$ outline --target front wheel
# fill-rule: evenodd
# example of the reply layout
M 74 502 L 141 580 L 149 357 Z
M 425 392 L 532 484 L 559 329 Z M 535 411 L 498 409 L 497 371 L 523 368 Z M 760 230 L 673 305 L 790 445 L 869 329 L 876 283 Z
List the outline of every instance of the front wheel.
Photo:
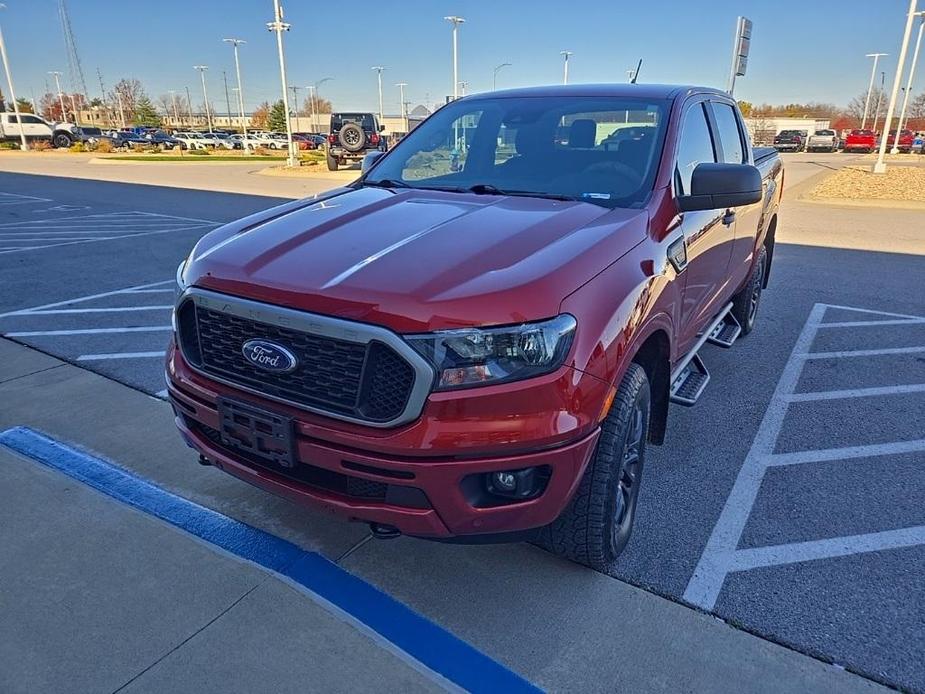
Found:
M 555 521 L 537 532 L 536 543 L 553 553 L 602 572 L 610 572 L 630 539 L 643 469 L 651 405 L 650 387 L 645 371 L 640 365 L 632 363 L 624 375 L 610 410 L 602 425 L 596 448 L 572 501 Z
M 73 143 L 73 138 L 69 134 L 65 133 L 57 133 L 53 138 L 53 143 L 56 148 L 65 148 L 70 147 Z

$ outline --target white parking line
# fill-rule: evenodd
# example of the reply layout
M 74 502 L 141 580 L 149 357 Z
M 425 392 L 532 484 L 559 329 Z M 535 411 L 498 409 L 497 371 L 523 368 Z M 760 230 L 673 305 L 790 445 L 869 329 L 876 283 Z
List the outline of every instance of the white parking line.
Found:
M 111 353 L 80 355 L 77 359 L 77 361 L 114 360 L 119 359 L 152 358 L 163 357 L 167 353 L 164 351 L 150 351 L 146 352 L 133 352 Z
M 109 328 L 94 328 L 63 330 L 29 331 L 9 332 L 5 334 L 9 337 L 24 337 L 57 336 L 134 333 L 137 332 L 153 332 L 170 331 L 172 326 L 167 325 L 163 326 L 144 326 Z
M 45 198 L 8 193 L 4 192 L 0 192 L 0 206 L 6 206 L 30 203 L 51 202 L 51 200 Z
M 172 288 L 157 288 L 153 289 L 142 289 L 128 290 L 124 293 L 131 294 L 156 293 L 168 293 L 173 294 L 176 290 Z
M 128 312 L 154 310 L 173 310 L 173 305 L 158 305 L 156 306 L 141 306 L 119 307 L 90 308 L 80 309 L 68 309 L 36 310 L 29 312 L 30 315 L 50 315 L 71 314 L 94 313 L 121 312 Z
M 22 309 L 0 314 L 0 318 L 11 316 L 21 315 L 72 304 L 104 298 L 131 292 L 135 290 L 157 287 L 172 283 L 176 280 L 166 280 L 156 282 L 143 284 L 121 289 L 89 295 L 74 298 L 33 307 Z
M 911 346 L 909 347 L 874 349 L 822 352 L 809 353 L 801 356 L 802 358 L 810 360 L 815 359 L 842 358 L 905 354 L 925 352 L 925 346 Z
M 766 472 L 771 467 L 925 450 L 925 441 L 919 440 L 866 446 L 775 454 L 774 450 L 790 405 L 794 402 L 893 394 L 925 391 L 925 384 L 806 393 L 794 392 L 809 355 L 813 355 L 810 348 L 820 328 L 856 327 L 860 321 L 821 322 L 827 309 L 832 308 L 889 317 L 882 321 L 862 321 L 866 325 L 917 325 L 925 322 L 923 317 L 816 303 L 799 335 L 750 448 L 683 596 L 683 600 L 708 610 L 712 610 L 729 573 L 755 568 L 913 545 L 925 544 L 925 527 L 759 548 L 737 549 L 743 531 L 750 515 Z M 830 358 L 840 358 L 836 352 Z

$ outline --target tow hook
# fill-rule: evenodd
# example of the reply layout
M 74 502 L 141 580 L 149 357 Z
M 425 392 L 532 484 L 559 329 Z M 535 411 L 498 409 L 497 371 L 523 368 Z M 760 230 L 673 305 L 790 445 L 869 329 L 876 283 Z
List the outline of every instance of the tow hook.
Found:
M 199 464 L 205 466 L 211 466 L 212 464 L 210 460 L 204 456 L 205 455 L 200 454 L 198 460 Z
M 370 523 L 369 527 L 372 535 L 377 539 L 385 540 L 390 539 L 394 539 L 401 536 L 401 532 L 393 526 L 376 523 Z

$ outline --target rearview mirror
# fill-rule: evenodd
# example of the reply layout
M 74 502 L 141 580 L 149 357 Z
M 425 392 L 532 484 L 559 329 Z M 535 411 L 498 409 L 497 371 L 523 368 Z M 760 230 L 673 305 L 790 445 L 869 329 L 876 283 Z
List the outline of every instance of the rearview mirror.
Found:
M 752 165 L 719 163 L 702 163 L 697 165 L 692 174 L 690 195 L 680 196 L 677 201 L 681 212 L 690 211 L 731 208 L 751 204 L 761 201 L 763 196 L 761 175 L 758 169 Z
M 366 153 L 361 163 L 361 172 L 364 173 L 370 169 L 381 156 L 383 156 L 384 152 L 378 151 Z
M 380 132 L 384 132 L 386 128 L 385 129 L 385 125 L 379 125 L 378 127 L 378 131 Z

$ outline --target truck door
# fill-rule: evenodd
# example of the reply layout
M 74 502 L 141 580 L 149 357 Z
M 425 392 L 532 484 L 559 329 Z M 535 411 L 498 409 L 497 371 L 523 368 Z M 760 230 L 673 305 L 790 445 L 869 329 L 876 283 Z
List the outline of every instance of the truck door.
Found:
M 698 334 L 719 309 L 718 300 L 732 251 L 734 231 L 724 218 L 726 211 L 717 209 L 682 213 L 681 227 L 685 240 L 687 255 L 687 264 L 683 273 L 684 286 L 679 328 L 681 354 L 692 346 Z M 689 194 L 693 170 L 698 164 L 718 161 L 719 147 L 715 144 L 708 119 L 705 101 L 699 100 L 687 105 L 682 120 L 674 175 L 675 195 Z
M 732 228 L 734 241 L 727 277 L 727 285 L 721 295 L 729 296 L 741 286 L 750 272 L 761 218 L 762 203 L 758 202 L 726 211 L 727 217 L 734 217 L 734 224 Z M 714 128 L 720 148 L 720 161 L 727 163 L 744 164 L 753 164 L 746 133 L 734 107 L 725 101 L 712 100 L 710 104 L 712 112 Z

